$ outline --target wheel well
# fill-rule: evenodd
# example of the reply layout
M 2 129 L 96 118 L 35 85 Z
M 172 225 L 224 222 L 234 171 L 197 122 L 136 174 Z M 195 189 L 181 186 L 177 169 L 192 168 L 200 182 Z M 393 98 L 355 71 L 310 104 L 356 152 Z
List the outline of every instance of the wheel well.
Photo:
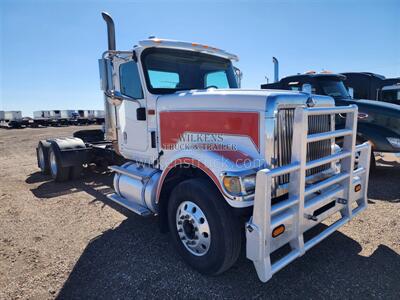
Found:
M 192 165 L 186 164 L 182 164 L 177 166 L 170 170 L 162 183 L 161 191 L 159 198 L 159 224 L 161 232 L 169 232 L 168 223 L 168 217 L 167 215 L 168 203 L 172 190 L 181 182 L 188 179 L 195 178 L 203 178 L 207 180 L 213 186 L 218 189 L 212 179 L 202 170 Z

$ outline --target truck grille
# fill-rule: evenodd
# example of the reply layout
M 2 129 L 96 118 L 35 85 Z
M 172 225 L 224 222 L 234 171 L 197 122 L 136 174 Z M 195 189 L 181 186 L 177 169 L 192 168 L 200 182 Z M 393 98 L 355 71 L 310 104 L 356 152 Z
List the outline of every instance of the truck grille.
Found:
M 277 119 L 277 123 L 275 135 L 274 156 L 276 160 L 274 164 L 276 168 L 282 166 L 289 164 L 291 161 L 291 155 L 293 131 L 294 115 L 295 108 L 285 108 L 278 111 Z M 331 140 L 325 140 L 323 141 L 313 142 L 308 144 L 307 151 L 307 161 L 314 160 L 331 154 Z M 308 127 L 309 127 L 308 134 L 319 133 L 329 131 L 331 130 L 331 119 L 329 115 L 323 115 L 319 116 L 310 116 Z M 307 170 L 306 177 L 328 169 L 330 168 L 330 164 L 327 164 Z M 284 175 L 276 178 L 277 182 L 276 183 L 280 185 L 285 184 L 289 182 L 289 175 Z

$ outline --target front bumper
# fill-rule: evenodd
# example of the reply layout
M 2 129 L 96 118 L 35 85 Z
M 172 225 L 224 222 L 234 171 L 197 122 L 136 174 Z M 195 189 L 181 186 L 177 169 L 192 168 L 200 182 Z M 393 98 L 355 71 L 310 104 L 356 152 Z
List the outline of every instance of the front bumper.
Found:
M 246 225 L 246 256 L 253 261 L 260 280 L 266 282 L 278 271 L 303 254 L 349 221 L 367 207 L 367 193 L 371 146 L 368 142 L 355 147 L 357 112 L 357 107 L 352 106 L 348 107 L 324 108 L 296 108 L 296 113 L 293 140 L 294 145 L 291 164 L 270 170 L 266 169 L 258 171 L 253 213 Z M 352 124 L 345 129 L 316 134 L 308 135 L 306 123 L 310 114 L 346 114 L 347 124 Z M 307 143 L 331 138 L 344 135 L 344 145 L 340 152 L 312 161 L 306 161 Z M 340 172 L 328 178 L 315 183 L 306 184 L 305 174 L 307 169 L 320 165 L 337 161 L 341 161 Z M 290 174 L 289 191 L 288 199 L 277 203 L 272 204 L 271 195 L 273 177 Z M 340 211 L 340 219 L 309 240 L 305 240 L 304 234 L 324 220 Z M 291 251 L 276 261 L 271 261 L 271 254 L 285 245 L 290 245 Z M 276 228 L 284 228 L 283 232 L 275 236 Z M 358 157 L 357 169 L 354 169 L 355 157 L 357 153 Z

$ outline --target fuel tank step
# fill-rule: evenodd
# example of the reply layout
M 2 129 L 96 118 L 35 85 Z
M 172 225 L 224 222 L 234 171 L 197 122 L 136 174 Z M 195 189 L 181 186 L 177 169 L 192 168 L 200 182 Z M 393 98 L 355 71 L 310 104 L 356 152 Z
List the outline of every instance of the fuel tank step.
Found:
M 148 216 L 152 215 L 152 212 L 148 209 L 124 198 L 115 193 L 108 195 L 107 197 L 114 202 L 141 216 Z

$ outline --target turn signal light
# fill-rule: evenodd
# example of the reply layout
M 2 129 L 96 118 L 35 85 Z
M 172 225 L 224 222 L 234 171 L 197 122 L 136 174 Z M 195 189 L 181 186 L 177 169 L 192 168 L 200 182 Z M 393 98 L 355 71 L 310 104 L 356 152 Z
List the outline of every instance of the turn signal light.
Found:
M 283 234 L 285 230 L 285 226 L 282 224 L 278 226 L 274 229 L 273 229 L 272 233 L 272 237 L 275 238 L 282 234 L 282 232 Z
M 360 191 L 362 187 L 361 184 L 357 184 L 354 189 L 355 192 L 359 192 Z
M 228 192 L 234 195 L 239 195 L 241 192 L 241 186 L 240 179 L 239 177 L 231 176 L 226 176 L 223 178 L 223 182 L 224 186 Z

